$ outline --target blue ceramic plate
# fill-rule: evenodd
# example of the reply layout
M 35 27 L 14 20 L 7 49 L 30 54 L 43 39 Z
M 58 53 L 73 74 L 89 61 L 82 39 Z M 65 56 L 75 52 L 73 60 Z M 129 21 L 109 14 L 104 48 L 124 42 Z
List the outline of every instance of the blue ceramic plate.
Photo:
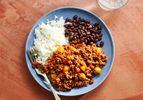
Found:
M 109 30 L 103 21 L 96 15 L 88 11 L 79 8 L 69 7 L 65 7 L 67 8 L 63 8 L 57 9 L 47 13 L 38 20 L 31 30 L 27 39 L 25 51 L 25 55 L 27 64 L 30 72 L 36 81 L 44 88 L 49 91 L 50 91 L 48 87 L 43 83 L 41 78 L 37 75 L 35 71 L 32 67 L 32 65 L 28 57 L 27 52 L 29 48 L 29 47 L 33 45 L 34 35 L 34 31 L 36 27 L 43 22 L 45 22 L 48 20 L 46 19 L 53 20 L 55 15 L 59 17 L 63 16 L 65 18 L 70 17 L 70 18 L 76 15 L 80 16 L 82 18 L 90 20 L 93 23 L 98 22 L 102 27 L 103 38 L 102 39 L 105 43 L 103 47 L 103 49 L 105 53 L 108 57 L 108 60 L 106 64 L 103 69 L 101 74 L 95 77 L 94 78 L 94 83 L 85 87 L 79 88 L 75 88 L 70 91 L 62 92 L 57 91 L 56 90 L 57 94 L 67 96 L 74 96 L 84 94 L 94 89 L 98 86 L 106 79 L 108 75 L 111 70 L 114 58 L 114 45 L 113 40 L 111 34 Z

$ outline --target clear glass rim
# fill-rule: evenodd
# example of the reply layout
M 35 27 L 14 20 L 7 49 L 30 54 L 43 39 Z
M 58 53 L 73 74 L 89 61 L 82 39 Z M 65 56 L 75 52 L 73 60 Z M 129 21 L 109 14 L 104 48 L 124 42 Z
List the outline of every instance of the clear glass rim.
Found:
M 101 6 L 105 6 L 99 2 L 99 0 L 97 0 L 98 4 L 102 9 L 103 9 L 109 11 L 107 10 L 114 10 L 119 9 L 126 5 L 128 5 L 126 4 L 130 1 L 128 0 L 127 1 L 127 2 L 120 6 L 121 7 L 113 8 L 105 7 L 106 8 L 104 9 L 104 7 L 103 7 Z

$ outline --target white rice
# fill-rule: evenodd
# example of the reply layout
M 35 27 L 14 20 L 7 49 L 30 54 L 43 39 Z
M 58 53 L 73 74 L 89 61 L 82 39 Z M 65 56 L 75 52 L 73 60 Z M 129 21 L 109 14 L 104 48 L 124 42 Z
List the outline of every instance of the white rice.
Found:
M 55 15 L 55 20 L 49 21 L 48 20 L 46 24 L 44 23 L 43 23 L 36 28 L 35 30 L 35 34 L 36 38 L 34 40 L 34 46 L 38 52 L 39 55 L 37 59 L 35 60 L 38 62 L 42 64 L 46 64 L 47 62 L 47 58 L 52 55 L 55 50 L 61 45 L 67 44 L 68 42 L 66 38 L 65 37 L 64 32 L 65 28 L 64 27 L 65 21 L 62 16 L 61 18 L 60 16 L 59 20 Z

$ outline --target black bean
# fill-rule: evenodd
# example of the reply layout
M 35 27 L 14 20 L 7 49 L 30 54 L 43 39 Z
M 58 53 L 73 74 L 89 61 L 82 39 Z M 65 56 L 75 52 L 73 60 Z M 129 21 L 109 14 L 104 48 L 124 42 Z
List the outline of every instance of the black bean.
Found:
M 86 38 L 84 36 L 81 40 L 84 42 Z
M 81 30 L 78 30 L 78 33 L 81 34 Z
M 80 36 L 78 35 L 75 37 L 80 38 Z
M 90 44 L 94 42 L 95 43 L 99 46 L 100 46 L 100 43 L 101 43 L 101 47 L 102 45 L 102 43 L 104 46 L 104 43 L 101 42 L 99 42 L 97 42 L 102 40 L 102 36 L 103 34 L 101 32 L 102 28 L 100 24 L 96 23 L 95 24 L 91 24 L 89 20 L 86 20 L 81 18 L 76 15 L 74 15 L 72 20 L 68 18 L 66 20 L 67 22 L 71 22 L 67 25 L 65 25 L 66 30 L 65 31 L 65 36 L 69 36 L 69 42 L 72 43 L 76 43 L 85 42 L 85 44 Z M 75 39 L 78 42 L 74 42 Z
M 72 41 L 74 39 L 70 37 L 69 36 L 69 41 Z
M 97 31 L 98 29 L 98 27 L 96 27 L 93 29 Z
M 72 26 L 71 29 L 72 32 L 74 30 L 74 26 Z
M 75 20 L 79 17 L 76 15 L 72 17 L 74 18 L 72 19 L 76 19 Z
M 78 29 L 74 29 L 74 32 L 78 32 Z
M 90 42 L 90 44 L 94 44 L 94 42 Z
M 83 35 L 79 35 L 80 39 L 84 38 L 83 37 Z
M 92 25 L 88 25 L 90 26 L 87 28 L 91 29 L 92 27 Z
M 88 41 L 87 39 L 84 40 L 86 44 Z
M 67 24 L 65 24 L 64 27 L 67 28 L 70 26 Z
M 80 30 L 82 27 L 82 25 L 77 26 L 79 27 Z
M 88 35 L 90 35 L 90 32 L 85 33 Z
M 98 40 L 99 41 L 103 38 L 99 37 Z
M 101 33 L 100 32 L 99 37 L 102 37 L 104 35 Z
M 72 31 L 71 28 L 68 28 L 68 31 L 71 32 Z
M 98 26 L 100 24 L 96 23 L 95 22 L 94 26 Z
M 83 31 L 85 28 L 83 25 L 82 27 Z
M 98 30 L 101 30 L 102 29 L 101 25 L 99 25 L 97 26 Z
M 80 21 L 82 22 L 86 21 L 84 19 L 80 18 Z
M 75 33 L 74 32 L 70 32 L 69 35 L 73 36 Z
M 78 35 L 78 33 L 74 33 L 73 35 L 74 37 Z
M 82 35 L 84 32 L 82 29 L 81 31 Z
M 69 33 L 68 29 L 65 29 L 65 33 Z
M 91 38 L 94 36 L 91 34 L 88 36 Z
M 68 26 L 65 28 L 70 29 L 72 26 L 73 28 L 73 23 L 72 23 L 65 24 Z
M 100 34 L 101 32 L 102 31 L 98 30 L 94 32 L 97 34 Z
M 84 22 L 80 22 L 80 25 L 84 25 L 85 23 Z
M 82 17 L 78 17 L 78 22 L 80 22 L 81 18 Z
M 100 44 L 98 43 L 95 44 L 97 45 L 95 46 L 100 47 Z
M 86 36 L 86 33 L 83 32 L 83 34 L 82 32 L 83 36 Z
M 89 24 L 91 22 L 88 20 L 84 21 Z
M 75 36 L 72 38 L 75 40 L 78 38 Z
M 98 41 L 98 39 L 95 39 L 95 43 L 99 42 Z
M 77 23 L 77 20 L 73 20 L 73 23 Z
M 98 30 L 98 33 L 101 33 L 101 30 Z
M 84 31 L 85 33 L 88 32 L 86 29 Z
M 99 36 L 98 34 L 97 34 L 95 34 L 95 38 L 97 38 L 98 40 Z
M 89 36 L 87 39 L 90 43 L 91 40 Z
M 94 32 L 95 34 L 96 30 L 92 29 L 90 29 L 90 32 Z
M 100 47 L 103 47 L 104 46 L 104 42 L 102 40 L 100 43 Z
M 71 19 L 68 18 L 67 17 L 65 22 L 71 22 Z
M 87 44 L 86 42 L 87 45 L 90 44 L 91 41 L 87 40 Z
M 94 38 L 92 37 L 91 38 L 91 39 L 94 43 Z
M 92 32 L 93 33 L 91 33 L 94 38 L 96 36 L 96 34 Z
M 68 37 L 68 33 L 65 33 L 65 37 Z
M 74 27 L 79 26 L 75 23 L 73 23 L 73 26 L 76 26 Z
M 78 30 L 78 26 L 77 28 L 78 25 L 73 29 Z

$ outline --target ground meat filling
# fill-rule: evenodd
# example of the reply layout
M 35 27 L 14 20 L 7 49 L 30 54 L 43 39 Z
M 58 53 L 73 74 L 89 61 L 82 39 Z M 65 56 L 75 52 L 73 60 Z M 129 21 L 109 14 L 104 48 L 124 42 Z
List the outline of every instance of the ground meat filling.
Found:
M 93 78 L 94 75 L 97 75 L 101 73 L 103 67 L 107 61 L 107 57 L 101 49 L 102 48 L 97 47 L 95 44 L 87 45 L 85 43 L 82 43 L 78 44 L 73 44 L 60 46 L 53 54 L 52 56 L 48 58 L 48 64 L 44 65 L 40 64 L 36 62 L 33 62 L 34 67 L 38 68 L 41 72 L 46 73 L 47 73 L 48 78 L 49 77 L 52 84 L 54 86 L 60 91 L 64 91 L 69 90 L 75 87 L 80 87 L 85 86 L 89 84 L 93 84 L 94 83 Z

